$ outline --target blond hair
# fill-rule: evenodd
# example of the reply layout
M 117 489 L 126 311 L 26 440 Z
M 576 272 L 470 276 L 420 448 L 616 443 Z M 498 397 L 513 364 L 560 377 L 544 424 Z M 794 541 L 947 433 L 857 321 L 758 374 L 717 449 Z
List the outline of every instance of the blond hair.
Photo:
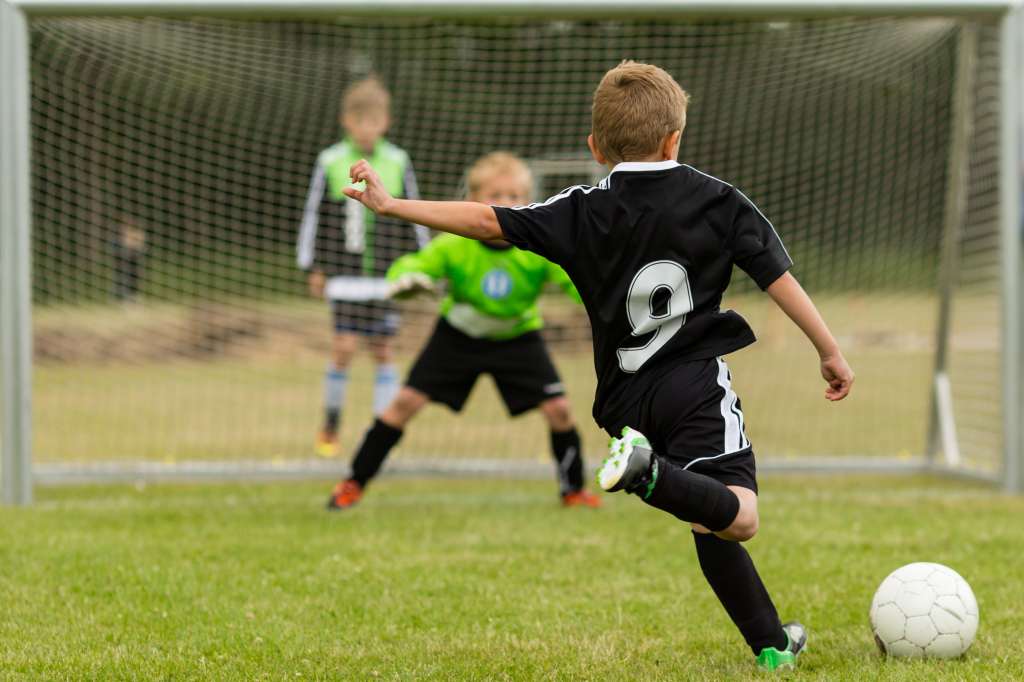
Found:
M 500 175 L 521 175 L 529 193 L 532 194 L 533 184 L 532 173 L 526 163 L 519 157 L 512 153 L 504 151 L 496 151 L 487 154 L 476 160 L 466 173 L 465 182 L 467 193 L 471 195 L 479 191 L 484 184 L 494 177 Z
M 352 84 L 345 89 L 341 99 L 341 110 L 343 115 L 351 114 L 355 116 L 376 115 L 390 116 L 390 103 L 391 97 L 389 92 L 377 77 L 371 76 Z
M 667 135 L 684 129 L 689 96 L 667 72 L 657 66 L 625 60 L 605 74 L 594 92 L 592 111 L 592 132 L 596 148 L 612 163 L 641 159 L 656 153 Z

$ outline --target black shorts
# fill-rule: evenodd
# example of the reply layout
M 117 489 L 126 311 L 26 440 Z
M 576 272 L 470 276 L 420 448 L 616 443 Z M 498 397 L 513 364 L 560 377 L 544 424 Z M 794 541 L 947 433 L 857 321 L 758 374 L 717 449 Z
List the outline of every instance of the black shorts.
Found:
M 564 388 L 539 333 L 529 332 L 513 339 L 497 341 L 473 338 L 456 329 L 442 318 L 410 371 L 406 385 L 427 395 L 432 401 L 445 404 L 458 413 L 462 409 L 479 375 L 490 373 L 509 412 L 513 416 L 529 411 L 548 399 L 564 394 Z
M 400 317 L 393 303 L 389 301 L 350 301 L 332 300 L 331 309 L 334 331 L 338 333 L 352 333 L 368 336 L 384 336 L 389 337 L 396 334 L 400 323 Z
M 689 470 L 706 475 L 725 484 L 745 487 L 757 492 L 755 461 L 751 445 L 744 432 L 744 419 L 739 398 L 731 388 L 731 376 L 725 361 L 720 358 L 682 362 L 667 372 L 625 416 L 614 423 L 608 432 L 617 438 L 624 426 L 630 426 L 645 435 L 656 453 Z

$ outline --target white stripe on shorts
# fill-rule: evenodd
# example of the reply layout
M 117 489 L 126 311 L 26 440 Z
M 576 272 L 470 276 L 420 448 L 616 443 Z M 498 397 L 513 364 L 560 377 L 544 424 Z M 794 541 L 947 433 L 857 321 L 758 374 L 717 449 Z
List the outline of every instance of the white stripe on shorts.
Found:
M 721 458 L 746 449 L 751 445 L 745 436 L 743 415 L 738 403 L 738 397 L 731 387 L 731 377 L 727 364 L 720 357 L 716 359 L 718 366 L 717 383 L 723 390 L 723 395 L 719 405 L 724 427 L 723 451 L 717 455 L 698 458 L 691 461 L 683 469 L 688 469 L 693 465 L 699 462 Z

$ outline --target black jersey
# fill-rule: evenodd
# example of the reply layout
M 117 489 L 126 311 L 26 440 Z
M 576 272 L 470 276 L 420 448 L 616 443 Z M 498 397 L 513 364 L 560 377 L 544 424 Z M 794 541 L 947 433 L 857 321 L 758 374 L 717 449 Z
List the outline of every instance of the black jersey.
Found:
M 371 154 L 367 154 L 347 138 L 321 151 L 315 164 L 297 243 L 297 262 L 303 270 L 318 270 L 333 278 L 346 278 L 344 289 L 350 300 L 363 300 L 368 295 L 360 287 L 359 278 L 383 278 L 390 265 L 403 254 L 414 252 L 429 241 L 429 233 L 425 228 L 384 216 L 377 216 L 358 203 L 348 200 L 342 190 L 350 185 L 349 172 L 350 166 L 364 156 L 368 156 L 388 189 L 395 196 L 413 199 L 419 198 L 415 175 L 408 154 L 402 149 L 384 139 L 378 140 Z
M 676 161 L 619 163 L 596 187 L 574 186 L 540 204 L 495 210 L 506 239 L 518 247 L 531 250 L 562 266 L 575 284 L 585 304 L 593 330 L 594 359 L 598 382 L 593 415 L 600 425 L 607 426 L 643 396 L 671 362 L 714 358 L 752 344 L 756 338 L 746 321 L 734 311 L 719 309 L 735 263 L 764 290 L 793 265 L 770 221 L 739 190 L 725 182 Z

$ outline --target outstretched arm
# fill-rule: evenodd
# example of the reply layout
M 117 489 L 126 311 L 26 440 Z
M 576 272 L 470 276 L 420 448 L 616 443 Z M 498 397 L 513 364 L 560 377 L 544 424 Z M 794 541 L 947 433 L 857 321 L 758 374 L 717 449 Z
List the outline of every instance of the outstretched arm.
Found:
M 765 290 L 774 301 L 806 335 L 818 352 L 821 362 L 821 373 L 828 385 L 824 396 L 829 400 L 834 401 L 841 400 L 849 394 L 855 376 L 842 354 L 836 341 L 812 301 L 795 278 L 787 271 Z
M 490 206 L 474 202 L 409 200 L 395 198 L 389 195 L 376 172 L 366 160 L 360 160 L 351 167 L 350 176 L 353 182 L 366 182 L 365 189 L 361 191 L 354 188 L 345 188 L 344 192 L 347 196 L 360 202 L 373 212 L 477 240 L 493 240 L 502 238 L 503 234 L 494 211 Z
M 400 299 L 410 298 L 423 293 L 436 293 L 436 281 L 446 276 L 447 266 L 444 245 L 449 238 L 442 236 L 430 242 L 418 251 L 404 255 L 392 264 L 386 274 L 389 298 Z

